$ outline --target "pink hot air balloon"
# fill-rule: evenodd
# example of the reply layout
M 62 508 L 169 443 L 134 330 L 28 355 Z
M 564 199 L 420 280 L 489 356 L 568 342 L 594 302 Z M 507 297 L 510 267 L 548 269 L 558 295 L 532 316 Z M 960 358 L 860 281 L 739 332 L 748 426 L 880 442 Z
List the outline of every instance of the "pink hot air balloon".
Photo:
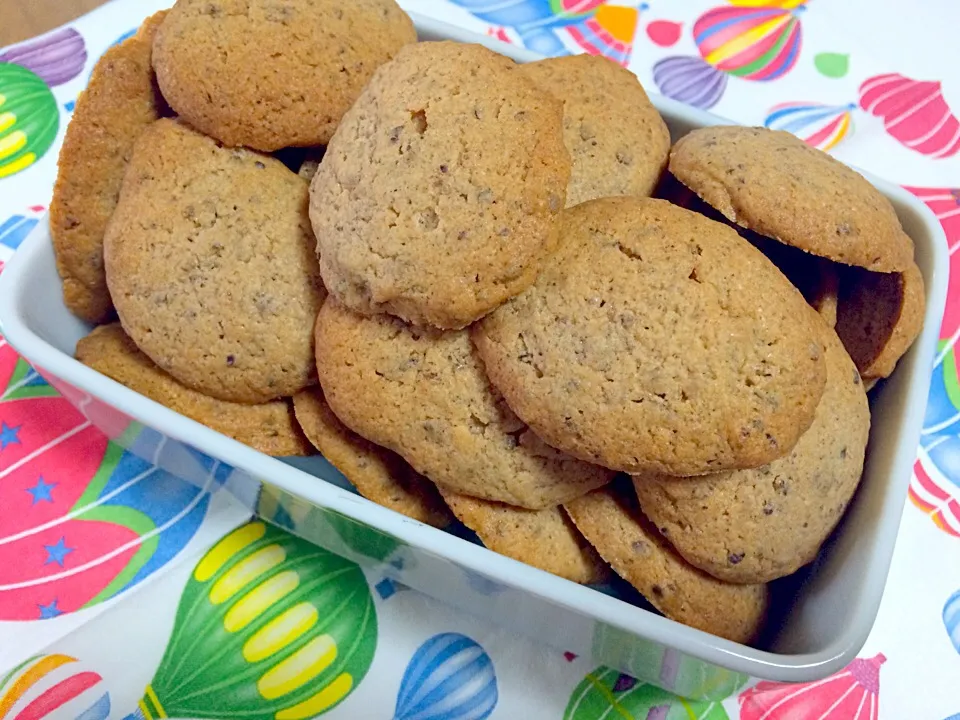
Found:
M 931 158 L 944 158 L 952 156 L 960 150 L 960 123 L 943 98 L 940 81 L 917 81 L 899 74 L 891 73 L 868 78 L 860 87 L 860 106 L 869 113 L 882 119 L 887 132 L 905 146 Z
M 39 720 L 68 717 L 80 720 L 106 720 L 110 713 L 111 706 L 110 697 L 99 674 L 87 669 L 73 657 L 58 653 L 30 657 L 0 680 L 0 720 Z
M 777 683 L 764 681 L 742 693 L 739 697 L 741 720 L 791 720 L 801 718 L 817 718 L 821 720 L 877 720 L 879 700 L 879 667 L 887 660 L 882 653 L 868 659 L 857 658 L 843 670 L 824 680 L 802 684 Z

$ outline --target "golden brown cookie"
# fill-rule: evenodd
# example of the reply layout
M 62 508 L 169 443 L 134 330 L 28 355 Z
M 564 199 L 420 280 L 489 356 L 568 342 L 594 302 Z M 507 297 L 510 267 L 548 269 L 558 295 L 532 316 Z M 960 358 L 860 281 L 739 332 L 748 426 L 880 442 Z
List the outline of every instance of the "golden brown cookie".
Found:
M 243 149 L 231 150 L 173 120 L 161 119 L 148 128 L 137 141 L 123 184 L 120 199 L 103 241 L 108 285 L 124 329 L 145 354 L 182 383 L 216 398 L 238 402 L 256 403 L 298 392 L 314 379 L 312 324 L 325 293 L 320 281 L 307 214 L 307 184 L 276 159 Z
M 103 236 L 118 199 L 123 175 L 135 141 L 146 127 L 156 120 L 166 109 L 156 85 L 151 63 L 151 48 L 155 33 L 167 12 L 161 11 L 146 19 L 136 34 L 118 46 L 109 48 L 95 64 L 87 88 L 79 96 L 60 151 L 56 184 L 50 206 L 50 229 L 59 273 L 63 282 L 64 303 L 69 310 L 88 323 L 104 322 L 113 311 L 103 268 Z
M 147 356 L 140 352 L 118 323 L 96 327 L 89 335 L 79 340 L 76 347 L 76 358 L 84 364 L 164 406 L 268 455 L 279 456 L 303 456 L 312 454 L 312 448 L 295 421 L 289 401 L 284 399 L 253 405 L 234 403 L 211 398 L 182 385 L 155 365 Z
M 837 332 L 865 380 L 889 377 L 897 363 L 913 343 L 922 328 L 925 309 L 924 280 L 918 267 L 914 263 L 902 273 L 875 273 L 852 269 L 845 274 L 837 309 Z
M 635 477 L 634 485 L 643 511 L 688 562 L 720 579 L 738 583 L 768 582 L 791 573 L 812 561 L 845 510 L 860 481 L 870 426 L 870 413 L 864 388 L 857 370 L 834 331 L 824 328 L 828 381 L 813 424 L 789 455 L 761 468 L 714 474 L 695 478 L 674 478 L 649 474 Z
M 442 490 L 442 496 L 458 519 L 475 533 L 488 549 L 575 582 L 583 584 L 601 583 L 607 577 L 608 569 L 596 552 L 586 541 L 559 506 L 540 510 L 531 510 Z
M 635 74 L 603 56 L 580 54 L 551 58 L 522 65 L 523 72 L 539 86 L 564 102 L 563 129 L 564 141 L 573 161 L 566 202 L 568 207 L 596 198 L 621 195 L 650 196 L 666 164 L 670 148 L 670 135 L 665 123 L 650 101 Z
M 286 147 L 325 144 L 378 66 L 391 59 L 402 46 L 417 40 L 412 22 L 393 0 L 355 0 L 349 3 L 322 0 L 177 0 L 157 37 L 154 49 L 154 64 L 162 93 L 180 116 L 196 128 L 230 146 L 246 146 L 267 152 Z
M 737 585 L 722 582 L 690 565 L 673 550 L 636 506 L 636 500 L 627 488 L 611 486 L 594 492 L 563 505 L 579 530 L 616 572 L 638 590 L 656 608 L 669 618 L 690 626 L 736 642 L 748 643 L 757 636 L 763 624 L 769 604 L 769 593 L 766 585 Z
M 399 456 L 366 440 L 351 431 L 339 421 L 327 404 L 320 388 L 312 387 L 292 397 L 296 418 L 307 437 L 317 450 L 352 483 L 363 497 L 419 521 L 441 528 L 451 524 L 453 517 L 433 484 L 418 474 Z
M 411 327 L 388 315 L 363 316 L 346 309 L 331 297 L 324 303 L 316 323 L 317 369 L 327 402 L 340 420 L 358 434 L 401 455 L 418 471 L 447 490 L 539 510 L 583 494 L 610 481 L 612 472 L 575 460 L 545 445 L 514 416 L 490 387 L 466 331 L 443 332 Z
M 560 246 L 532 288 L 497 310 L 473 328 L 473 336 L 489 377 L 518 416 L 546 442 L 581 459 L 626 472 L 658 471 L 681 476 L 763 465 L 789 452 L 812 421 L 826 380 L 818 320 L 801 295 L 763 255 L 730 228 L 662 200 L 623 197 L 591 201 L 566 211 Z
M 456 329 L 467 325 L 531 284 L 555 243 L 570 170 L 570 159 L 562 140 L 562 104 L 528 80 L 512 61 L 481 46 L 449 42 L 427 42 L 405 47 L 394 60 L 381 68 L 342 121 L 312 182 L 310 207 L 323 279 L 331 294 L 352 310 L 365 314 L 388 312 L 416 324 Z
M 835 261 L 882 272 L 903 271 L 913 262 L 913 243 L 903 230 L 891 202 L 857 172 L 788 132 L 737 126 L 720 126 L 697 129 L 680 139 L 670 152 L 669 171 L 730 220 L 786 244 Z

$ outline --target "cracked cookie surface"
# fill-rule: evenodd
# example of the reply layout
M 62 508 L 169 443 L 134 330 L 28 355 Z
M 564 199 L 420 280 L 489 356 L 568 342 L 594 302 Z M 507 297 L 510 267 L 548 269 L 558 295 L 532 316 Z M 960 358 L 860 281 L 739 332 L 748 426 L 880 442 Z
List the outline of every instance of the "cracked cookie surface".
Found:
M 388 315 L 364 316 L 350 311 L 330 297 L 322 306 L 316 322 L 317 369 L 327 403 L 344 424 L 368 440 L 398 453 L 418 471 L 442 487 L 460 493 L 534 509 L 543 509 L 583 494 L 609 481 L 614 473 L 570 457 L 545 445 L 513 414 L 491 388 L 465 330 L 444 332 L 433 329 L 412 327 Z
M 123 327 L 140 349 L 161 368 L 189 387 L 224 400 L 255 403 L 294 394 L 315 378 L 312 337 L 313 321 L 325 294 L 319 275 L 307 213 L 307 183 L 274 158 L 243 149 L 231 150 L 173 120 L 161 119 L 148 128 L 136 143 L 117 207 L 103 240 L 107 281 Z
M 623 195 L 650 196 L 666 164 L 670 146 L 670 134 L 664 121 L 649 99 L 636 75 L 606 58 L 588 53 L 546 59 L 521 65 L 525 75 L 564 103 L 563 127 L 565 144 L 571 156 L 572 167 L 566 202 L 567 207 L 596 198 Z
M 324 282 L 332 294 L 353 310 L 366 314 L 388 312 L 415 324 L 454 329 L 464 327 L 530 285 L 555 244 L 570 171 L 570 157 L 562 141 L 562 104 L 525 77 L 513 61 L 477 45 L 443 42 L 425 42 L 405 47 L 394 60 L 379 69 L 338 129 L 311 184 L 310 210 Z
M 823 328 L 828 381 L 814 421 L 789 455 L 761 468 L 713 474 L 695 478 L 674 478 L 650 474 L 634 477 L 634 485 L 642 510 L 688 562 L 722 580 L 740 583 L 767 582 L 789 574 L 812 561 L 845 510 L 860 481 L 870 426 L 870 413 L 864 388 L 856 368 L 833 329 Z
M 193 126 L 231 146 L 246 146 L 267 152 L 290 146 L 324 145 L 333 134 L 343 114 L 355 100 L 378 66 L 391 59 L 402 46 L 417 40 L 412 21 L 393 0 L 352 0 L 348 3 L 331 0 L 178 0 L 161 28 L 154 47 L 154 62 L 161 90 L 177 113 Z
M 826 379 L 819 327 L 822 323 L 797 289 L 757 250 L 730 228 L 659 199 L 609 198 L 585 203 L 565 211 L 560 244 L 533 287 L 499 308 L 470 330 L 490 379 L 519 417 L 548 443 L 586 461 L 627 472 L 659 471 L 675 475 L 695 475 L 727 469 L 761 466 L 789 452 L 812 422 Z
M 719 126 L 696 129 L 677 141 L 670 153 L 669 168 L 673 175 L 732 222 L 805 251 L 838 262 L 880 272 L 904 271 L 913 263 L 914 243 L 903 230 L 891 202 L 859 173 L 787 132 L 738 126 Z

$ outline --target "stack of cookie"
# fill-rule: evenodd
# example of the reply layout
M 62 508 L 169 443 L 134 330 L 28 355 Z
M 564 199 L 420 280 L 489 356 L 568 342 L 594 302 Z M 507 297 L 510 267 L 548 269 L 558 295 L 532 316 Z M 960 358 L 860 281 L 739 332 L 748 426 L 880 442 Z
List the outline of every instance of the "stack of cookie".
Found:
M 838 521 L 860 481 L 870 422 L 865 384 L 887 377 L 919 331 L 924 291 L 911 244 L 888 201 L 857 174 L 787 134 L 726 126 L 691 132 L 672 148 L 668 129 L 633 74 L 599 57 L 574 55 L 521 66 L 479 45 L 416 41 L 412 24 L 391 0 L 300 2 L 181 0 L 99 61 L 66 137 L 50 218 L 67 307 L 97 327 L 76 346 L 78 359 L 164 405 L 268 454 L 323 454 L 369 499 L 438 528 L 462 521 L 492 550 L 579 583 L 602 583 L 612 568 L 668 617 L 736 641 L 754 641 L 769 610 L 769 583 L 811 562 Z

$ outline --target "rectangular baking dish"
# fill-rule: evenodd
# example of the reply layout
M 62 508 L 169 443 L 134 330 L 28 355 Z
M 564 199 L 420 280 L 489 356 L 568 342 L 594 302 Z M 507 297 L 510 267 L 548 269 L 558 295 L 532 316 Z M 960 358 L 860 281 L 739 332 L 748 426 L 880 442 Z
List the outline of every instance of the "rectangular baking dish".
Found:
M 942 230 L 934 215 L 910 193 L 878 179 L 869 178 L 891 200 L 916 247 L 916 260 L 926 280 L 926 317 L 921 336 L 873 401 L 873 427 L 863 483 L 845 518 L 813 567 L 778 593 L 785 609 L 762 650 L 737 644 L 685 626 L 591 588 L 579 586 L 373 504 L 343 487 L 342 476 L 321 458 L 285 461 L 268 457 L 157 404 L 73 360 L 74 343 L 90 330 L 64 307 L 47 221 L 41 222 L 0 275 L 0 322 L 8 341 L 97 426 L 123 447 L 198 484 L 205 479 L 204 465 L 184 460 L 201 453 L 233 468 L 224 487 L 268 519 L 398 581 L 564 651 L 571 651 L 687 697 L 715 699 L 729 694 L 751 677 L 796 682 L 820 679 L 845 666 L 859 652 L 875 620 L 884 587 L 918 443 L 947 286 L 948 252 Z M 481 43 L 522 63 L 539 58 L 535 54 L 419 16 L 413 16 L 421 38 Z M 675 139 L 691 129 L 725 122 L 719 118 L 655 95 L 651 98 L 666 120 Z

